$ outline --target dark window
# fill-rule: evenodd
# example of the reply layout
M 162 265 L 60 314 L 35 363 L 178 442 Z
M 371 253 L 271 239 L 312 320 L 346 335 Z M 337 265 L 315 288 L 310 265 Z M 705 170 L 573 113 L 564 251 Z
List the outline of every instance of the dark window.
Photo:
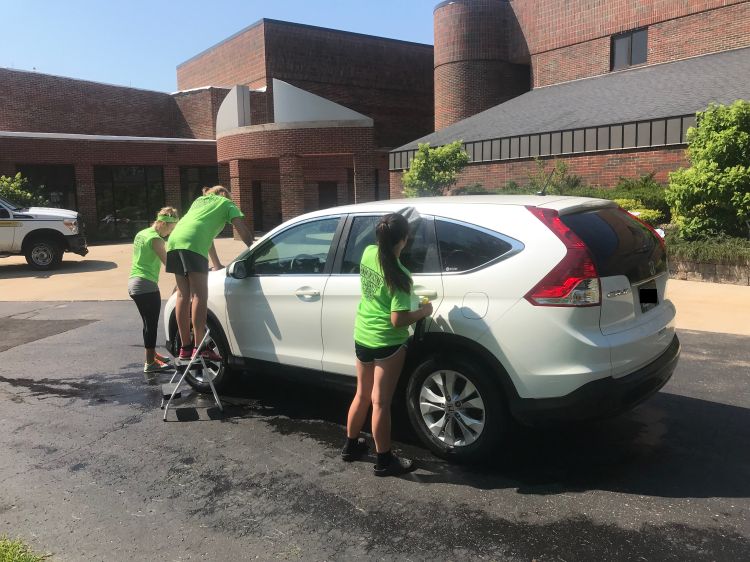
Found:
M 8 210 L 4 208 L 0 207 L 0 219 L 6 219 L 10 218 L 10 214 Z
M 257 180 L 252 181 L 253 206 L 253 222 L 254 230 L 259 231 L 264 231 L 263 222 L 263 207 L 262 186 L 262 182 Z
M 645 63 L 647 59 L 647 29 L 641 29 L 613 36 L 611 43 L 611 70 L 619 70 L 631 66 Z
M 304 274 L 309 275 L 323 274 L 330 254 L 331 245 L 340 220 L 338 216 L 304 223 L 290 228 L 278 234 L 266 242 L 251 258 L 251 269 L 253 274 L 260 275 Z
M 434 232 L 434 222 L 432 218 L 422 216 L 410 236 L 400 258 L 403 265 L 413 274 L 436 273 L 440 271 Z M 362 254 L 367 245 L 376 244 L 375 233 L 375 228 L 381 216 L 360 216 L 354 218 L 349 233 L 341 269 L 341 273 L 347 274 L 358 273 Z
M 157 211 L 164 206 L 164 192 L 162 168 L 158 166 L 94 166 L 94 172 L 98 223 L 96 227 L 96 238 L 109 240 L 133 238 L 136 233 L 147 226 L 155 219 Z
M 337 183 L 335 182 L 325 181 L 327 182 L 318 182 L 318 209 L 324 209 L 336 206 L 338 203 L 338 192 Z M 376 186 L 376 194 L 377 192 L 377 184 Z
M 29 182 L 33 186 L 40 189 L 45 198 L 49 201 L 49 206 L 59 208 L 77 210 L 77 202 L 75 184 L 75 173 L 73 165 L 29 165 L 19 164 L 17 169 Z
M 666 271 L 666 254 L 655 234 L 627 213 L 613 208 L 599 210 L 562 216 L 562 221 L 582 239 L 592 253 L 600 277 L 624 275 L 633 283 Z
M 202 189 L 205 187 L 211 187 L 218 184 L 218 168 L 215 166 L 204 166 L 200 167 L 180 167 L 181 200 L 182 214 L 186 213 L 195 199 L 202 195 Z
M 442 271 L 450 273 L 468 271 L 483 265 L 496 259 L 511 250 L 512 246 L 505 241 L 495 236 L 468 226 L 462 225 L 447 221 L 438 219 L 436 223 L 438 241 Z

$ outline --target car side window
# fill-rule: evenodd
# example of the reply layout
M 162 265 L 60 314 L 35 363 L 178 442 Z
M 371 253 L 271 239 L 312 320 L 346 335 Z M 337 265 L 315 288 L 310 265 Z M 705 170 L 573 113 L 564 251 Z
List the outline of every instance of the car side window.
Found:
M 434 220 L 430 217 L 423 216 L 414 228 L 400 257 L 401 262 L 412 274 L 438 273 L 440 269 L 439 261 L 434 233 Z M 358 274 L 362 254 L 367 245 L 376 244 L 375 227 L 382 216 L 359 216 L 354 217 L 347 241 L 342 264 L 341 273 L 348 274 Z
M 10 214 L 8 210 L 4 208 L 0 207 L 0 219 L 5 219 L 10 218 Z
M 340 220 L 339 216 L 315 221 L 306 222 L 282 231 L 262 245 L 250 258 L 250 268 L 253 275 L 323 274 L 330 254 L 330 248 Z
M 481 266 L 498 258 L 512 249 L 511 244 L 494 235 L 471 227 L 444 220 L 436 219 L 436 227 L 442 271 L 449 273 L 468 271 Z

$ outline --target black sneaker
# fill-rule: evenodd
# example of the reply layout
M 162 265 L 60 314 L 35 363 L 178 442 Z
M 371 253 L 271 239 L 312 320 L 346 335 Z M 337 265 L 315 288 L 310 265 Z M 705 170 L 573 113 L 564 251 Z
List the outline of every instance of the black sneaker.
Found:
M 365 439 L 360 437 L 354 446 L 348 448 L 345 446 L 342 451 L 341 454 L 342 459 L 346 462 L 351 462 L 359 460 L 367 454 L 369 450 L 369 447 Z
M 374 475 L 380 477 L 393 476 L 397 476 L 409 473 L 416 469 L 416 465 L 410 460 L 392 455 L 390 463 L 387 466 L 380 468 L 376 465 L 374 467 Z

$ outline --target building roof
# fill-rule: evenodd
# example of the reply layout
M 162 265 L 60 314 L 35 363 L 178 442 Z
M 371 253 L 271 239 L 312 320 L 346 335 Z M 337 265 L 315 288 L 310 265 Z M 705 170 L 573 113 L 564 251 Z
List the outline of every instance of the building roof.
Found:
M 535 89 L 443 129 L 409 143 L 395 150 L 410 150 L 425 142 L 438 146 L 457 140 L 467 142 L 538 133 L 599 126 L 690 114 L 705 109 L 711 102 L 730 103 L 738 99 L 750 99 L 750 47 L 677 61 L 637 68 Z

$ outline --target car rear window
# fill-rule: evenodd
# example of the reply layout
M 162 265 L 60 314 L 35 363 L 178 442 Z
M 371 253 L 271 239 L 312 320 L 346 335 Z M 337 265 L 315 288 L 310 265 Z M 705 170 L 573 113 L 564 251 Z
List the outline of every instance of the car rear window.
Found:
M 600 277 L 624 275 L 633 283 L 667 271 L 666 254 L 655 234 L 649 229 L 627 213 L 615 208 L 607 208 L 592 211 L 561 216 L 561 221 L 580 237 L 592 253 Z

